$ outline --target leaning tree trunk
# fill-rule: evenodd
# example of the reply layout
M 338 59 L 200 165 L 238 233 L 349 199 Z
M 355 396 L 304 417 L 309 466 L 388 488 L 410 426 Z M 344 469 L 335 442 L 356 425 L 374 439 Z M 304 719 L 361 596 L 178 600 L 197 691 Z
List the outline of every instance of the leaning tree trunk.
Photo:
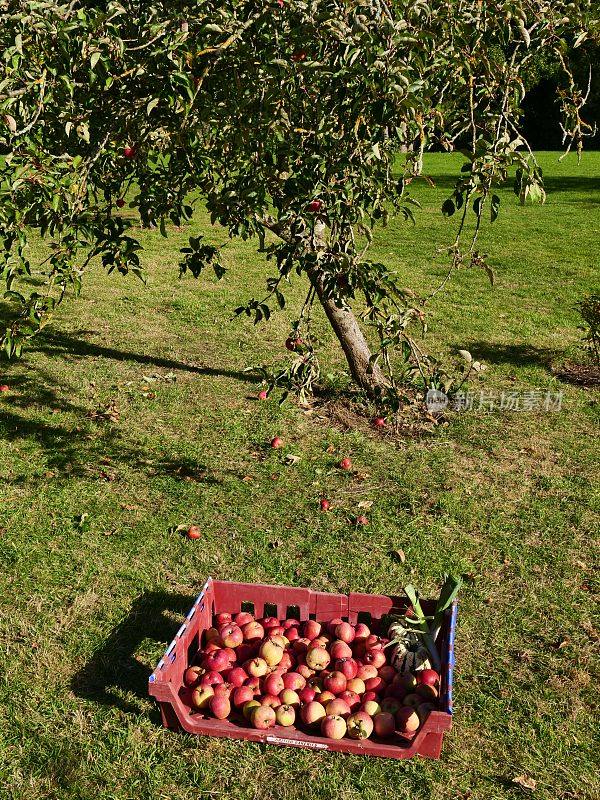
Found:
M 372 397 L 377 394 L 377 390 L 383 388 L 387 383 L 384 374 L 378 365 L 371 364 L 371 353 L 369 346 L 354 314 L 349 310 L 338 307 L 332 299 L 325 296 L 322 277 L 318 270 L 310 270 L 309 276 L 330 323 L 343 349 L 352 376 L 356 383 Z

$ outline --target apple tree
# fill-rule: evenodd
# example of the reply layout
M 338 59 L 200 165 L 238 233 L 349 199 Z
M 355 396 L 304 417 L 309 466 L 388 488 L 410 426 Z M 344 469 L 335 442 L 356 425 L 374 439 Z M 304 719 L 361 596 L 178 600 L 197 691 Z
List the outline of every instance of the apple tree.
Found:
M 193 216 L 194 205 L 201 202 L 231 237 L 253 238 L 273 267 L 264 291 L 235 311 L 259 323 L 285 304 L 290 281 L 304 281 L 307 295 L 287 345 L 299 353 L 286 378 L 299 390 L 309 389 L 319 370 L 310 330 L 312 303 L 320 303 L 344 353 L 354 381 L 372 397 L 397 403 L 400 376 L 417 369 L 425 382 L 432 380 L 431 365 L 416 343 L 414 331 L 425 324 L 424 303 L 398 284 L 390 268 L 368 257 L 374 229 L 395 213 L 413 219 L 410 184 L 420 173 L 426 147 L 462 150 L 466 161 L 441 211 L 458 219 L 456 239 L 448 245 L 449 271 L 468 266 L 490 270 L 476 245 L 479 227 L 499 214 L 499 199 L 493 188 L 516 167 L 515 191 L 521 201 L 544 199 L 541 172 L 519 131 L 526 73 L 532 60 L 551 51 L 565 73 L 560 92 L 566 145 L 579 148 L 593 127 L 583 119 L 586 90 L 573 81 L 566 53 L 600 34 L 599 9 L 593 0 L 443 0 L 265 0 L 149 0 L 143 3 L 126 0 L 0 0 L 0 273 L 10 314 L 1 341 L 7 356 L 19 355 L 25 342 L 49 322 L 58 303 L 70 292 L 78 292 L 90 261 L 100 259 L 106 270 L 143 275 L 142 249 L 131 222 L 120 213 L 126 194 L 143 225 L 157 225 L 163 233 Z M 199 235 L 181 251 L 180 271 L 196 276 L 208 269 L 223 278 L 220 249 Z M 48 255 L 35 262 L 29 246 L 31 235 L 45 237 Z

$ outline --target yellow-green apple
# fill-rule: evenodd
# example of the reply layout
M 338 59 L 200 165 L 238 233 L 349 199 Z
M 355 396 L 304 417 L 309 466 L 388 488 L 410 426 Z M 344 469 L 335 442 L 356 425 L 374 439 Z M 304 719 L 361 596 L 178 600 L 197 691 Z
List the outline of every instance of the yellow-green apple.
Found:
M 276 709 L 276 720 L 278 724 L 287 727 L 292 726 L 295 721 L 296 712 L 293 706 L 288 704 L 283 704 Z
M 347 731 L 350 738 L 361 740 L 368 738 L 373 731 L 373 721 L 369 715 L 369 714 L 364 711 L 358 711 L 347 718 Z
M 206 708 L 214 694 L 213 686 L 205 686 L 203 687 L 196 687 L 192 692 L 191 698 L 193 707 L 200 710 Z
M 274 709 L 268 706 L 262 705 L 254 709 L 254 710 L 251 714 L 251 722 L 254 728 L 260 730 L 266 730 L 273 727 L 276 723 L 276 713 Z
M 326 716 L 325 708 L 318 701 L 312 701 L 301 707 L 301 718 L 305 725 L 311 726 L 318 725 L 322 719 Z

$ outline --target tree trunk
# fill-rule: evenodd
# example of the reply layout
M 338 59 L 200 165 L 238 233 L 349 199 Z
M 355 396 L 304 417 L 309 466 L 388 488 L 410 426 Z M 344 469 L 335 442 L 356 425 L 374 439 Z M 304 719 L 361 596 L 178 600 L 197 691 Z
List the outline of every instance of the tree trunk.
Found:
M 388 383 L 381 369 L 376 365 L 370 365 L 371 353 L 366 339 L 352 311 L 337 307 L 332 299 L 325 297 L 322 278 L 318 270 L 310 270 L 309 276 L 330 323 L 343 349 L 352 376 L 356 383 L 372 397 L 376 395 L 378 388 L 382 388 Z

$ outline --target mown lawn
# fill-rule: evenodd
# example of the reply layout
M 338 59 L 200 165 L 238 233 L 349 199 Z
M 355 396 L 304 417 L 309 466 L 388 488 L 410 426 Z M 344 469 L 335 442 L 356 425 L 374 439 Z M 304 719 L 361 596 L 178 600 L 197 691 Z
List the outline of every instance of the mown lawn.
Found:
M 333 429 L 326 419 L 291 405 L 255 401 L 258 386 L 243 368 L 286 358 L 283 343 L 293 311 L 275 314 L 268 328 L 230 321 L 232 307 L 261 290 L 266 265 L 249 244 L 234 244 L 226 250 L 227 281 L 176 279 L 176 253 L 191 231 L 208 231 L 205 217 L 166 241 L 154 232 L 143 234 L 150 285 L 93 271 L 79 300 L 69 302 L 20 363 L 0 365 L 0 380 L 12 388 L 0 400 L 0 797 L 10 800 L 61 800 L 234 798 L 238 800 L 516 798 L 530 792 L 512 780 L 522 775 L 536 782 L 535 798 L 598 798 L 600 789 L 593 717 L 598 705 L 597 543 L 600 515 L 598 474 L 599 392 L 559 383 L 548 366 L 578 343 L 576 300 L 598 286 L 600 231 L 600 152 L 558 163 L 556 154 L 542 154 L 549 194 L 546 206 L 519 208 L 509 187 L 502 194 L 502 216 L 481 238 L 498 275 L 493 289 L 482 272 L 458 273 L 433 304 L 427 347 L 440 356 L 465 346 L 489 365 L 478 387 L 487 391 L 547 389 L 564 392 L 561 412 L 464 413 L 434 435 L 400 441 Z M 147 678 L 206 577 L 310 586 L 325 590 L 395 592 L 409 580 L 431 593 L 450 569 L 469 574 L 459 616 L 455 724 L 439 761 L 395 762 L 187 737 L 163 730 L 146 692 Z M 439 188 L 414 187 L 423 204 L 415 228 L 397 220 L 377 237 L 375 253 L 400 271 L 402 283 L 425 292 L 443 279 L 445 262 L 434 251 L 451 238 L 455 221 L 443 219 L 438 210 L 460 165 L 460 158 L 432 155 L 426 163 Z M 325 370 L 339 379 L 344 365 L 322 322 Z M 203 539 L 189 543 L 170 530 L 183 522 L 198 522 Z M 349 520 L 361 502 L 371 502 L 369 528 L 355 528 Z M 359 475 L 341 474 L 334 466 L 342 455 L 351 455 Z M 285 451 L 270 451 L 266 445 L 276 432 L 286 440 Z M 332 513 L 320 514 L 317 500 L 324 493 L 333 501 Z M 304 288 L 297 280 L 290 295 L 299 302 Z M 400 547 L 407 554 L 404 564 L 389 555 Z M 289 452 L 301 458 L 293 467 L 283 460 Z

